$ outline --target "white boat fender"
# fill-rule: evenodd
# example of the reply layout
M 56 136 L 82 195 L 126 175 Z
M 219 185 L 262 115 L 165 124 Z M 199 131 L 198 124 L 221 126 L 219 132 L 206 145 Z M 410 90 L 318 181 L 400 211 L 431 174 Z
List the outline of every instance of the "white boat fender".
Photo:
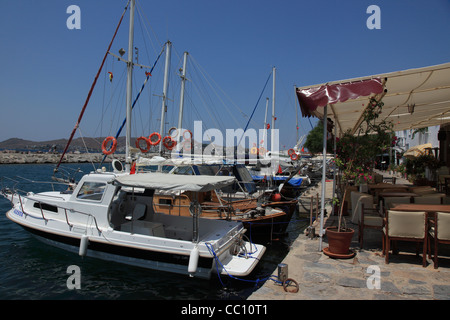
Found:
M 195 246 L 190 253 L 188 268 L 189 275 L 192 277 L 193 277 L 193 275 L 197 270 L 199 258 L 199 251 L 198 246 Z
M 87 235 L 82 235 L 80 240 L 79 255 L 83 257 L 86 255 L 89 242 L 89 239 Z

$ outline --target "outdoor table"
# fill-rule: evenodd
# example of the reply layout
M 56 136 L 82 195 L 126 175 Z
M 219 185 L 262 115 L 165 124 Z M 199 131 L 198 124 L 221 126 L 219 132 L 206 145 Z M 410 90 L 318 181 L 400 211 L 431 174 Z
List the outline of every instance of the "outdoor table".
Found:
M 401 188 L 407 189 L 411 186 L 410 185 L 402 184 L 388 184 L 382 183 L 384 184 L 369 184 L 368 187 L 371 190 L 376 190 L 394 188 L 396 189 Z
M 387 190 L 391 189 L 395 189 L 394 193 L 395 192 L 403 192 L 403 191 L 399 191 L 399 189 L 404 189 L 404 193 L 405 192 L 408 192 L 408 188 L 410 187 L 404 184 L 394 184 L 396 185 L 390 184 L 376 184 L 374 185 L 368 185 L 369 192 L 373 195 L 378 198 L 382 192 L 388 192 Z
M 390 189 L 395 189 L 396 191 L 394 192 L 398 192 L 398 189 L 404 189 L 405 193 L 409 191 L 409 186 L 402 184 L 395 184 L 397 185 L 389 184 L 378 184 L 376 185 L 368 185 L 369 192 L 377 194 L 375 193 L 378 193 L 383 192 Z
M 382 192 L 378 194 L 380 195 L 379 196 L 384 198 L 387 197 L 416 197 L 420 195 L 412 192 Z
M 429 215 L 436 212 L 446 212 L 450 213 L 450 205 L 438 204 L 416 204 L 410 203 L 412 204 L 394 204 L 392 208 L 389 210 L 398 211 L 425 211 Z

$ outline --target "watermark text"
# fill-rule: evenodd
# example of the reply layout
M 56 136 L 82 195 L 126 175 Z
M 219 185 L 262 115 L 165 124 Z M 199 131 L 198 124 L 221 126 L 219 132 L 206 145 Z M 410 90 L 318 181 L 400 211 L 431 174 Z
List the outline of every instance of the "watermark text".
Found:
M 66 25 L 69 30 L 77 29 L 81 29 L 81 10 L 79 6 L 75 5 L 70 5 L 69 7 L 68 5 L 66 12 L 68 14 L 72 14 L 67 18 L 66 22 Z

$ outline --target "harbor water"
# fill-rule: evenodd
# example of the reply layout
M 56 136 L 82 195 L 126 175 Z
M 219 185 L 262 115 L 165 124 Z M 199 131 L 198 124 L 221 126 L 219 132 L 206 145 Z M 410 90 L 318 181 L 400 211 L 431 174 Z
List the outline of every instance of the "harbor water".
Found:
M 261 286 L 273 273 L 286 255 L 292 242 L 307 226 L 310 220 L 295 213 L 288 227 L 288 235 L 279 241 L 264 243 L 267 247 L 266 253 L 252 274 L 243 280 L 215 276 L 208 280 L 201 280 L 181 275 L 156 271 L 85 257 L 44 244 L 16 224 L 7 219 L 5 214 L 11 207 L 9 201 L 1 196 L 0 203 L 0 273 L 0 299 L 5 300 L 25 299 L 38 300 L 73 300 L 77 299 L 86 300 L 144 299 L 149 300 L 241 300 L 245 299 Z M 52 185 L 34 182 L 49 182 L 55 165 L 50 164 L 28 165 L 0 165 L 0 177 L 8 177 L 22 182 L 17 186 L 22 190 L 38 192 L 51 190 Z M 73 174 L 78 168 L 84 173 L 94 170 L 92 164 L 69 164 L 60 169 Z M 79 268 L 80 288 L 74 288 L 70 284 L 74 266 Z M 9 180 L 4 180 L 10 186 L 14 183 Z M 34 181 L 24 183 L 24 178 Z M 76 177 L 80 178 L 83 173 L 78 173 Z

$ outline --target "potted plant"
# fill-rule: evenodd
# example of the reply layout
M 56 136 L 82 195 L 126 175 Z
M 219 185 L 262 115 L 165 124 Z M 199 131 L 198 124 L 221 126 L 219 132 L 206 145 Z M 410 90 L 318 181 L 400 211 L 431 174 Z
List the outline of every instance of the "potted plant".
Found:
M 378 122 L 376 121 L 384 104 L 371 97 L 368 106 L 363 115 L 363 120 L 355 134 L 348 132 L 344 133 L 337 142 L 336 155 L 335 161 L 340 173 L 344 185 L 358 185 L 361 183 L 369 183 L 373 182 L 375 176 L 373 172 L 375 165 L 376 156 L 385 152 L 396 140 L 392 130 L 392 123 L 384 121 Z M 354 230 L 348 227 L 343 216 L 343 207 L 344 201 L 342 201 L 337 226 L 326 228 L 329 246 L 324 253 L 336 258 L 346 258 L 354 256 L 354 252 L 350 251 L 350 246 L 352 238 L 354 234 Z M 346 196 L 347 188 L 345 188 L 344 195 L 344 200 Z
M 350 246 L 352 238 L 354 234 L 354 230 L 352 228 L 348 228 L 345 221 L 345 218 L 343 218 L 343 211 L 344 202 L 342 202 L 339 212 L 338 226 L 331 226 L 326 228 L 326 232 L 328 240 L 329 248 L 324 249 L 324 253 L 331 257 L 338 258 L 349 258 L 354 256 L 354 252 L 350 252 Z M 346 193 L 348 191 L 344 191 L 344 198 Z
M 433 155 L 427 154 L 423 154 L 414 158 L 410 158 L 406 160 L 406 171 L 411 179 L 415 185 L 429 185 L 433 183 L 426 178 L 426 171 L 429 170 L 430 172 L 429 176 L 434 179 L 436 175 L 436 171 L 439 166 L 439 161 Z
M 340 199 L 337 197 L 333 197 L 332 200 L 333 209 L 333 213 L 336 214 L 338 211 L 339 213 L 339 209 Z

